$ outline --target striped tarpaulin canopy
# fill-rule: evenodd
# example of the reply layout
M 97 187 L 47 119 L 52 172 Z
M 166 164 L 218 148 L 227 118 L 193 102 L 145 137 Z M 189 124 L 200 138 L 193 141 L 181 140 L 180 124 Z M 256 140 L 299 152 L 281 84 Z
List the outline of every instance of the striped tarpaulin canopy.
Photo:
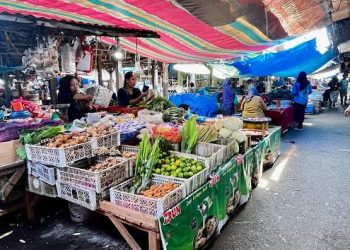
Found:
M 328 20 L 325 6 L 318 0 L 239 0 L 225 1 L 203 0 L 194 1 L 184 0 L 158 0 L 152 1 L 144 0 L 11 0 L 0 0 L 0 12 L 5 13 L 27 15 L 59 21 L 104 25 L 126 28 L 152 30 L 158 33 L 162 38 L 137 38 L 138 54 L 160 61 L 171 63 L 180 62 L 203 62 L 231 58 L 261 51 L 280 42 L 290 35 L 297 35 L 315 27 L 327 24 Z M 120 38 L 120 43 L 125 49 L 132 52 L 136 51 L 136 38 Z M 114 43 L 114 38 L 103 38 L 104 41 Z

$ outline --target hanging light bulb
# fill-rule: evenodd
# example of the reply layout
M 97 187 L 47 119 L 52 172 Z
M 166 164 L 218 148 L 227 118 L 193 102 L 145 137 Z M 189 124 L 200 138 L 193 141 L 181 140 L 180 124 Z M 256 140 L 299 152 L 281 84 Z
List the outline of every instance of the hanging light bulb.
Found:
M 108 53 L 113 59 L 120 60 L 124 59 L 125 55 L 125 51 L 120 47 L 119 43 L 119 39 L 117 37 L 116 42 L 116 44 L 111 45 L 108 49 Z
M 117 48 L 113 54 L 113 56 L 115 59 L 120 60 L 124 59 L 124 55 L 125 55 L 124 51 L 119 47 L 117 47 Z

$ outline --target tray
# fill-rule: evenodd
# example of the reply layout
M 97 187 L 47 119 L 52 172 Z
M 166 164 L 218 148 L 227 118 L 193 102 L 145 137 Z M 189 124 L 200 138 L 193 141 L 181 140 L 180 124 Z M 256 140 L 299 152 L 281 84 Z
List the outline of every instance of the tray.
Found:
M 57 195 L 56 185 L 50 185 L 46 183 L 37 177 L 36 177 L 32 175 L 28 175 L 28 178 L 27 187 L 30 192 L 45 196 L 55 198 L 59 195 Z

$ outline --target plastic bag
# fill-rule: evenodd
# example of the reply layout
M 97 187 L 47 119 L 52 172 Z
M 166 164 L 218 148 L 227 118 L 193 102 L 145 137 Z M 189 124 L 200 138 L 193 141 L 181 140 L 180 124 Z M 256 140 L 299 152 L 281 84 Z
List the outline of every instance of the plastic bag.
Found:
M 163 118 L 162 120 L 163 115 L 162 113 L 154 111 L 143 109 L 145 110 L 142 110 L 138 111 L 138 119 L 147 123 L 156 124 L 160 124 L 164 123 Z
M 150 128 L 151 136 L 154 137 L 162 137 L 168 141 L 174 144 L 180 143 L 182 138 L 180 132 L 179 127 L 175 125 L 166 123 L 166 124 L 157 125 Z

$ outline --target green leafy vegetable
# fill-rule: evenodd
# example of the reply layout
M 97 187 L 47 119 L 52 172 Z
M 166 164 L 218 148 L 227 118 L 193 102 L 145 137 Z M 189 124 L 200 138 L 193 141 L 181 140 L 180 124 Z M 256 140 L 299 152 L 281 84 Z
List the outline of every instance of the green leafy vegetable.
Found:
M 131 189 L 131 193 L 138 193 L 147 187 L 150 182 L 152 176 L 152 172 L 154 167 L 158 161 L 160 155 L 159 140 L 157 138 L 153 146 L 151 144 L 146 134 L 145 133 L 140 144 L 140 150 L 136 157 L 135 168 L 135 175 L 133 185 Z
M 172 107 L 174 107 L 175 106 L 166 99 L 159 96 L 150 101 L 146 104 L 145 108 L 153 111 L 157 111 L 162 112 L 162 111 Z
M 187 120 L 181 131 L 182 138 L 181 147 L 182 152 L 191 153 L 193 149 L 194 149 L 198 141 L 198 131 L 196 125 L 196 121 L 195 117 L 192 117 L 188 120 Z
M 23 145 L 26 144 L 34 144 L 38 143 L 44 139 L 51 138 L 55 136 L 64 132 L 65 130 L 63 125 L 58 125 L 60 126 L 46 126 L 38 129 L 32 130 L 21 130 L 20 135 L 20 141 Z

